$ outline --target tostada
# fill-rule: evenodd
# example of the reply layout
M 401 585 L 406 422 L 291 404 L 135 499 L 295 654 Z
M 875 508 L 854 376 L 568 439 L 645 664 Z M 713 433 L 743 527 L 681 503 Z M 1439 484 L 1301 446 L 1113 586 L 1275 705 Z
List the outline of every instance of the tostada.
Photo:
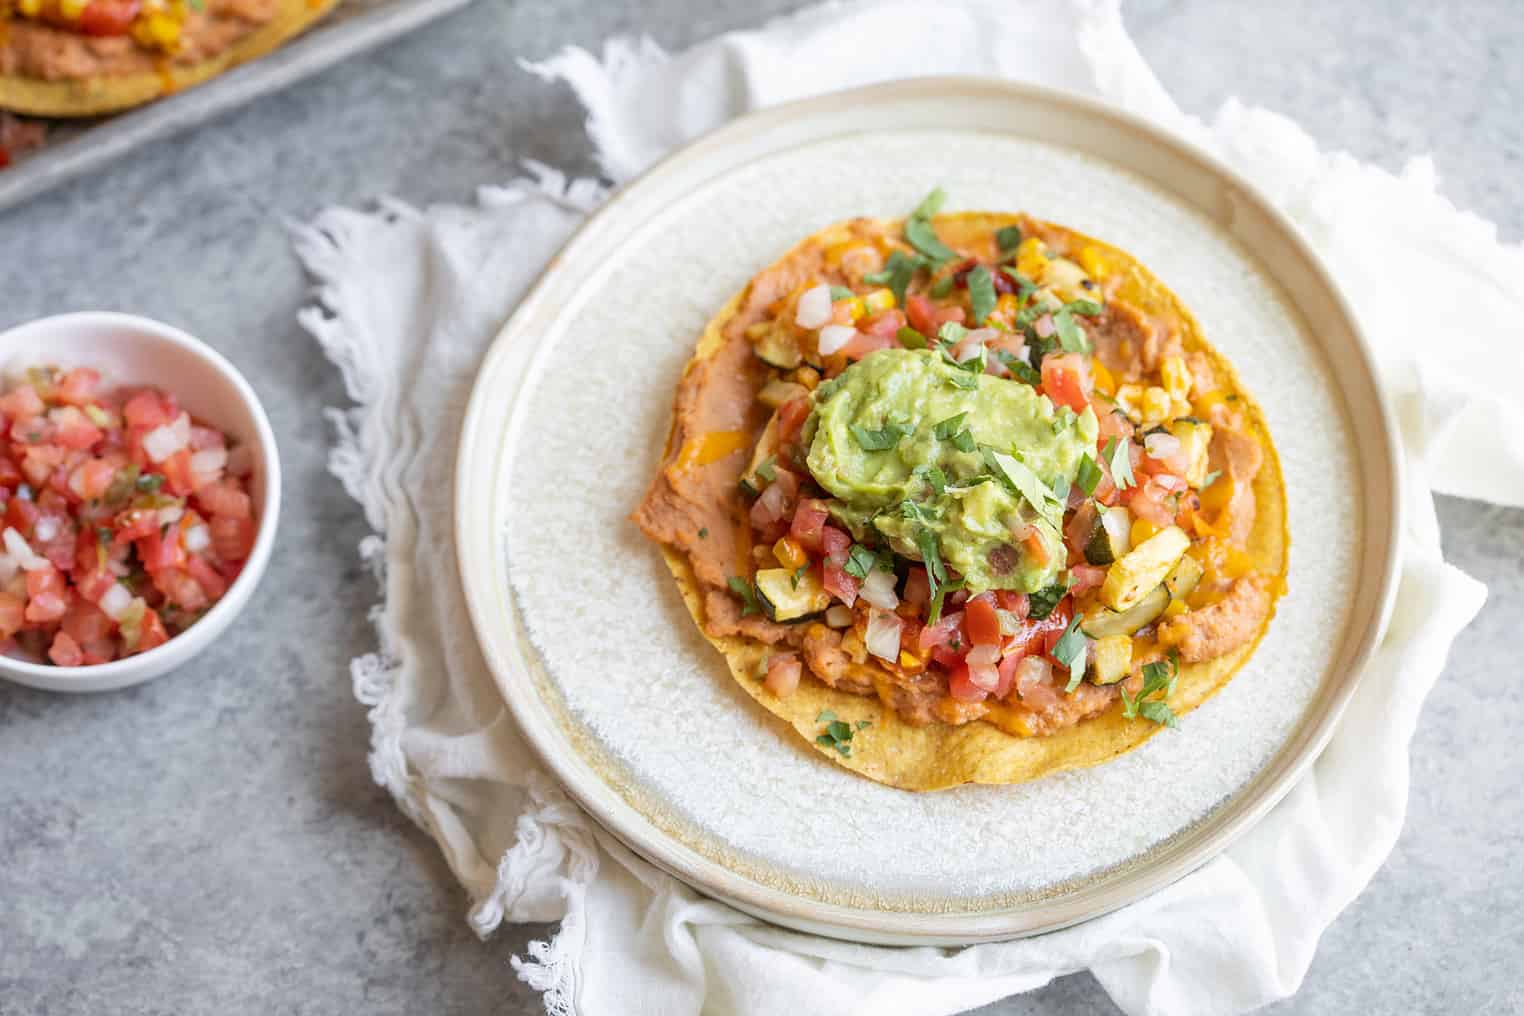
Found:
M 711 320 L 678 386 L 670 435 L 659 471 L 633 518 L 661 549 L 692 615 L 745 691 L 835 762 L 888 785 L 925 791 L 969 782 L 1012 783 L 1107 760 L 1136 747 L 1223 687 L 1267 629 L 1284 583 L 1287 549 L 1283 480 L 1263 415 L 1181 302 L 1139 262 L 1115 246 L 1024 214 L 939 213 L 944 196 L 936 190 L 906 220 L 852 219 L 809 237 L 756 277 Z
M 333 8 L 336 0 L 0 0 L 0 110 L 47 117 L 85 117 L 120 111 L 204 81 L 236 65 L 261 56 L 307 28 Z

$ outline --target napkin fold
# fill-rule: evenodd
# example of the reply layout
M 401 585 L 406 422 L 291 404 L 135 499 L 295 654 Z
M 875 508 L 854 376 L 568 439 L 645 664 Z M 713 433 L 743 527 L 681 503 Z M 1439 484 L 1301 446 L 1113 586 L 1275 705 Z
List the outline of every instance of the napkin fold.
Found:
M 482 189 L 474 206 L 417 210 L 390 200 L 371 213 L 332 208 L 293 232 L 296 251 L 315 281 L 315 301 L 299 317 L 342 372 L 353 408 L 329 411 L 338 432 L 331 465 L 376 532 L 361 545 L 384 590 L 374 614 L 379 650 L 353 662 L 355 695 L 371 710 L 373 775 L 440 848 L 473 901 L 469 920 L 483 936 L 503 921 L 561 921 L 559 932 L 512 962 L 553 1013 L 954 1013 L 1088 967 L 1126 1013 L 1220 1012 L 1249 1009 L 1297 990 L 1323 930 L 1366 884 L 1394 845 L 1406 809 L 1410 734 L 1453 639 L 1482 605 L 1485 589 L 1443 561 L 1430 490 L 1524 505 L 1524 403 L 1507 383 L 1524 369 L 1524 248 L 1499 244 L 1492 225 L 1456 209 L 1439 194 L 1433 163 L 1416 159 L 1397 175 L 1320 149 L 1293 121 L 1230 101 L 1207 123 L 1181 113 L 1130 42 L 1115 2 L 988 0 L 936 5 L 894 0 L 826 5 L 668 57 L 650 40 L 610 40 L 599 55 L 572 48 L 527 69 L 577 91 L 603 171 L 617 185 L 676 146 L 749 109 L 876 80 L 940 73 L 988 74 L 1104 97 L 1210 149 L 1258 184 L 1297 223 L 1341 281 L 1376 348 L 1404 437 L 1407 506 L 1398 601 L 1388 633 L 1328 747 L 1297 786 L 1258 826 L 1204 868 L 1125 910 L 1040 938 L 956 950 L 859 946 L 776 929 L 698 895 L 633 855 L 592 823 L 540 769 L 502 703 L 472 637 L 454 564 L 450 493 L 460 419 L 479 359 L 534 277 L 606 191 L 534 163 L 508 186 Z M 1440 359 L 1424 321 L 1450 322 Z

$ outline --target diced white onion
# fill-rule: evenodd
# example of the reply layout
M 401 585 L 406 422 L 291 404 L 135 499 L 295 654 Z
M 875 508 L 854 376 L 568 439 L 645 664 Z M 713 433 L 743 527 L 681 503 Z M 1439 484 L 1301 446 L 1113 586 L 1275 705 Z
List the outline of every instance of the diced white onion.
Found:
M 832 355 L 844 347 L 856 334 L 856 330 L 850 326 L 840 325 L 828 325 L 819 331 L 818 346 L 820 354 L 824 356 Z
M 864 641 L 869 653 L 890 662 L 898 661 L 902 628 L 901 619 L 895 614 L 871 608 Z
M 254 459 L 251 446 L 247 444 L 237 444 L 229 452 L 225 468 L 229 474 L 238 477 L 243 477 L 253 473 Z
M 1022 627 L 1022 620 L 1013 612 L 1002 609 L 997 609 L 997 615 L 1000 625 L 1000 631 L 1003 636 L 1010 636 L 1018 634 Z
M 57 537 L 60 529 L 60 522 L 56 517 L 44 516 L 38 519 L 34 526 L 34 537 L 41 543 L 48 543 Z
M 825 614 L 825 621 L 828 626 L 839 629 L 849 627 L 852 623 L 852 612 L 850 608 L 841 604 L 835 604 L 828 608 Z
M 19 563 L 9 553 L 0 554 L 0 587 L 8 584 L 20 571 Z
M 1051 337 L 1056 330 L 1056 326 L 1052 316 L 1048 314 L 1044 314 L 1036 319 L 1034 323 L 1034 331 L 1039 337 L 1046 338 Z
M 213 475 L 224 468 L 228 459 L 228 450 L 221 447 L 214 447 L 195 452 L 190 458 L 190 466 L 192 473 L 200 475 Z
M 830 285 L 821 284 L 807 291 L 801 295 L 796 308 L 795 322 L 799 327 L 809 329 L 818 329 L 830 322 L 832 315 L 832 305 Z
M 969 681 L 976 687 L 991 694 L 997 690 L 999 682 L 998 668 L 992 664 L 979 664 L 969 663 L 967 670 Z
M 187 414 L 182 413 L 175 420 L 152 430 L 143 438 L 143 449 L 153 463 L 160 463 L 189 445 L 191 425 Z
M 1144 443 L 1147 454 L 1156 459 L 1162 459 L 1178 453 L 1181 447 L 1179 439 L 1168 433 L 1159 432 L 1146 435 Z
M 896 576 L 891 572 L 876 568 L 864 580 L 858 595 L 871 606 L 886 610 L 894 610 L 900 602 L 895 590 Z
M 1046 659 L 1039 656 L 1025 656 L 1017 666 L 1016 675 L 1016 685 L 1018 689 L 1037 684 L 1045 684 L 1050 682 L 1052 678 L 1052 664 Z
M 184 543 L 186 550 L 192 553 L 197 553 L 209 547 L 211 543 L 209 528 L 203 524 L 198 524 L 187 529 L 184 535 Z
M 996 664 L 1000 658 L 1000 647 L 994 644 L 976 646 L 970 649 L 965 657 L 965 661 L 970 667 L 978 665 L 987 666 Z
M 36 554 L 24 538 L 13 527 L 6 527 L 2 537 L 6 550 L 25 571 L 35 571 L 50 567 L 50 562 Z
M 101 598 L 98 604 L 99 608 L 113 620 L 119 620 L 133 599 L 131 592 L 122 584 L 118 582 L 112 585 Z
M 179 521 L 184 514 L 184 506 L 179 504 L 173 504 L 159 509 L 157 513 L 157 522 L 159 526 L 171 525 Z

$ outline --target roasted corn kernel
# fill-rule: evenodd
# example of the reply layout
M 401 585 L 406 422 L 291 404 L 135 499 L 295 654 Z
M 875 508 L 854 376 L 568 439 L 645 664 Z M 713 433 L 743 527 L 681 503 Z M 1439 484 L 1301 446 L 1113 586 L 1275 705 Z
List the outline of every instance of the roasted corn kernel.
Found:
M 887 288 L 879 288 L 870 292 L 863 299 L 868 313 L 875 314 L 892 309 L 896 306 L 896 300 L 893 291 Z
M 1164 358 L 1160 366 L 1160 372 L 1164 388 L 1172 398 L 1187 398 L 1193 382 L 1193 377 L 1182 356 L 1169 356 Z

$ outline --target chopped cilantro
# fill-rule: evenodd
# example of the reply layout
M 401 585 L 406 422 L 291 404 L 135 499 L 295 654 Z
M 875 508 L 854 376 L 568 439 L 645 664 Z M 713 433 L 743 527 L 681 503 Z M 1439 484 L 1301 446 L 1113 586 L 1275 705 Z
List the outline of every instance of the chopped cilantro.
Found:
M 951 442 L 958 451 L 967 453 L 975 451 L 976 443 L 970 431 L 966 427 L 952 436 Z
M 996 478 L 1010 491 L 1023 497 L 1038 514 L 1058 528 L 1062 525 L 1061 506 L 1058 517 L 1054 518 L 1054 504 L 1057 499 L 1048 486 L 1026 465 L 1010 455 L 985 446 L 983 450 L 986 463 Z
M 1147 664 L 1142 668 L 1143 685 L 1136 697 L 1129 696 L 1125 686 L 1121 690 L 1124 717 L 1129 718 L 1141 717 L 1162 726 L 1178 727 L 1178 719 L 1165 700 L 1173 692 L 1178 674 L 1178 659 L 1173 650 L 1167 661 L 1158 661 Z M 1158 693 L 1159 698 L 1150 698 Z
M 1206 474 L 1202 481 L 1201 488 L 1203 490 L 1211 486 L 1222 474 L 1222 470 L 1212 470 Z
M 798 567 L 791 575 L 791 587 L 797 590 L 800 579 L 808 572 L 810 567 L 809 562 Z
M 935 424 L 933 430 L 935 437 L 940 440 L 948 440 L 961 429 L 968 413 L 964 412 L 947 418 Z
M 824 732 L 817 736 L 816 743 L 824 747 L 833 748 L 844 757 L 850 757 L 851 751 L 850 745 L 854 735 L 854 729 L 850 724 L 837 718 L 836 714 L 829 710 L 824 710 L 816 717 L 816 722 L 824 725 Z M 869 721 L 859 721 L 856 729 L 861 730 Z
M 937 466 L 919 465 L 913 471 L 913 475 L 919 476 L 925 479 L 935 494 L 940 495 L 945 494 L 946 484 L 946 476 Z
M 1101 470 L 1091 455 L 1087 453 L 1082 457 L 1077 470 L 1076 483 L 1087 496 L 1092 496 L 1102 476 Z
M 1118 489 L 1126 489 L 1137 484 L 1132 471 L 1130 453 L 1130 442 L 1112 436 L 1102 450 L 1102 456 L 1110 468 L 1113 480 Z
M 873 571 L 878 563 L 878 554 L 873 550 L 861 544 L 854 543 L 850 549 L 848 559 L 842 569 L 849 574 L 859 579 L 866 579 L 869 573 Z
M 1035 620 L 1042 620 L 1048 617 L 1068 592 L 1068 586 L 1066 582 L 1057 582 L 1034 593 L 1029 594 L 1028 600 L 1029 606 L 1029 617 Z
M 891 289 L 900 305 L 904 304 L 906 291 L 917 270 L 925 264 L 922 259 L 897 250 L 891 253 L 882 271 L 865 275 L 864 281 L 873 285 L 884 285 Z
M 1087 653 L 1090 639 L 1079 629 L 1081 616 L 1075 616 L 1051 651 L 1053 658 L 1070 670 L 1070 679 L 1066 686 L 1066 693 L 1072 693 L 1085 675 L 1088 658 Z
M 1105 308 L 1102 304 L 1093 301 L 1082 299 L 1077 299 L 1067 303 L 1063 309 L 1084 316 L 1097 316 L 1103 313 Z
M 861 730 L 871 726 L 872 722 L 868 720 L 859 720 L 854 725 L 855 729 L 860 731 Z
M 1004 349 L 998 349 L 993 351 L 996 357 L 1012 374 L 1017 379 L 1035 387 L 1041 383 L 1041 374 L 1027 362 L 1018 358 Z
M 855 295 L 852 290 L 846 287 L 832 285 L 830 288 L 830 294 L 832 302 L 837 302 L 851 299 Z
M 165 478 L 158 474 L 143 474 L 138 476 L 135 482 L 136 489 L 140 492 L 155 493 L 161 488 Z
M 995 238 L 1000 251 L 1004 254 L 1015 250 L 1021 244 L 1023 237 L 1022 232 L 1019 226 L 1011 225 L 1002 228 L 996 231 Z
M 774 457 L 769 457 L 758 465 L 755 471 L 762 478 L 770 483 L 776 480 L 775 460 Z
M 942 299 L 949 295 L 955 284 L 955 280 L 952 275 L 948 275 L 936 281 L 930 288 L 929 295 L 935 299 Z
M 978 374 L 968 371 L 958 371 L 948 376 L 947 380 L 957 388 L 965 390 L 975 390 L 978 386 Z
M 991 274 L 985 266 L 979 265 L 969 272 L 966 279 L 973 318 L 976 324 L 982 325 L 990 313 L 995 309 L 997 298 Z
M 755 591 L 750 582 L 736 576 L 732 576 L 727 579 L 729 589 L 743 601 L 744 605 L 742 612 L 742 616 L 761 612 Z
M 1067 352 L 1088 354 L 1090 350 L 1090 343 L 1083 329 L 1074 321 L 1070 307 L 1066 306 L 1053 313 L 1053 319 L 1061 347 Z
M 927 623 L 934 623 L 940 616 L 943 590 L 947 580 L 947 573 L 941 558 L 937 535 L 932 530 L 923 527 L 916 530 L 915 537 L 927 573 L 931 600 Z
M 917 330 L 905 325 L 898 330 L 897 337 L 903 347 L 910 349 L 925 349 L 929 344 L 927 338 Z
M 954 346 L 966 336 L 968 330 L 959 323 L 949 321 L 941 325 L 938 332 L 938 341 L 945 346 Z
M 708 531 L 707 527 L 701 527 L 698 533 L 699 539 L 707 539 L 708 535 Z
M 940 515 L 936 510 L 911 500 L 906 500 L 899 503 L 898 513 L 902 518 L 913 521 L 935 521 Z
M 858 424 L 849 425 L 849 430 L 859 446 L 866 451 L 885 451 L 895 448 L 901 439 L 911 433 L 911 428 L 892 422 L 886 422 L 881 430 L 871 431 Z
M 926 258 L 935 264 L 944 263 L 957 257 L 956 252 L 946 246 L 938 237 L 930 221 L 942 206 L 946 195 L 940 188 L 936 188 L 918 205 L 907 220 L 905 226 L 905 236 L 909 243 Z

